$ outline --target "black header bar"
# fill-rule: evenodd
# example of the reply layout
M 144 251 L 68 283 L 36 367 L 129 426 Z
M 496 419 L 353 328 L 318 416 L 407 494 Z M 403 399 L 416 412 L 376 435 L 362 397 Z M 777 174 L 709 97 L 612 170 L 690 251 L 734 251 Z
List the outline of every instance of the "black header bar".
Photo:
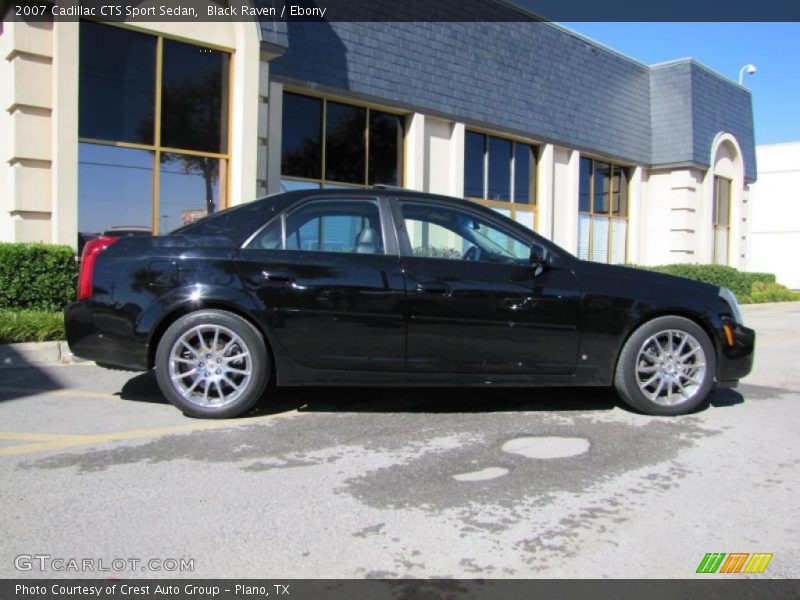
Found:
M 256 21 L 277 23 L 330 21 L 365 22 L 505 22 L 538 20 L 559 21 L 649 22 L 660 21 L 704 22 L 709 21 L 800 21 L 800 2 L 793 0 L 680 0 L 598 2 L 594 0 L 410 0 L 383 1 L 379 0 L 2 0 L 4 18 L 31 20 L 53 20 L 72 21 L 84 18 L 106 21 L 126 21 L 132 23 L 139 21 Z

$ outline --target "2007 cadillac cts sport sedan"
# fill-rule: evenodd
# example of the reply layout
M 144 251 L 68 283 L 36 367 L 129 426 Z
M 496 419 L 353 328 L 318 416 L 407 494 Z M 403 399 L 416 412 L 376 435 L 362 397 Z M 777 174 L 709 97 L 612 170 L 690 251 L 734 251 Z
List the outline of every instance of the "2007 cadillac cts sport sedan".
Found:
M 736 299 L 728 289 L 661 274 L 582 261 L 516 222 L 473 202 L 402 190 L 367 189 L 288 192 L 222 211 L 163 236 L 100 237 L 84 247 L 76 302 L 65 308 L 68 343 L 76 355 L 106 365 L 136 370 L 154 369 L 162 392 L 185 414 L 219 419 L 244 414 L 264 393 L 267 385 L 544 386 L 614 386 L 626 403 L 643 412 L 661 415 L 685 413 L 702 403 L 713 386 L 732 386 L 752 368 L 755 333 L 743 325 Z

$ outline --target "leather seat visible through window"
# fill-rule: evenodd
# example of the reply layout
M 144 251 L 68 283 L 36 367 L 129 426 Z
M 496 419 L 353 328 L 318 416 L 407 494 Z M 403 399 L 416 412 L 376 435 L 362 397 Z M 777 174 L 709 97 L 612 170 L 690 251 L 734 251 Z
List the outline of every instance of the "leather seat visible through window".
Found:
M 357 235 L 355 241 L 356 253 L 363 253 L 374 254 L 378 252 L 381 242 L 379 233 L 374 228 L 365 228 Z

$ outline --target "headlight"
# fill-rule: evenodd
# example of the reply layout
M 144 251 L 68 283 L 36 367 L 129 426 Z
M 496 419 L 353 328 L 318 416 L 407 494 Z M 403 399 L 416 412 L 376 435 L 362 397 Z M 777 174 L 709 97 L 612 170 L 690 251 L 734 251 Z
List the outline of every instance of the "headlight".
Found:
M 741 325 L 743 321 L 739 305 L 735 295 L 730 289 L 722 287 L 719 292 L 719 296 L 728 303 L 730 307 L 736 322 Z

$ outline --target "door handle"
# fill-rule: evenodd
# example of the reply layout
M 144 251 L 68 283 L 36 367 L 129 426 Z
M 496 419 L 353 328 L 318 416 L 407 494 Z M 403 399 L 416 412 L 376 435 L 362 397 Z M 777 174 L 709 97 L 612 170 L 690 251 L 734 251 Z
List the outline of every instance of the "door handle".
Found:
M 514 311 L 523 311 L 532 310 L 536 304 L 536 300 L 530 296 L 523 299 L 505 297 L 500 302 L 500 306 L 504 309 Z
M 262 271 L 262 280 L 266 283 L 287 285 L 293 283 L 295 279 L 292 274 L 278 271 Z
M 450 295 L 451 289 L 449 285 L 441 283 L 422 283 L 418 282 L 416 288 L 417 292 L 429 294 Z

